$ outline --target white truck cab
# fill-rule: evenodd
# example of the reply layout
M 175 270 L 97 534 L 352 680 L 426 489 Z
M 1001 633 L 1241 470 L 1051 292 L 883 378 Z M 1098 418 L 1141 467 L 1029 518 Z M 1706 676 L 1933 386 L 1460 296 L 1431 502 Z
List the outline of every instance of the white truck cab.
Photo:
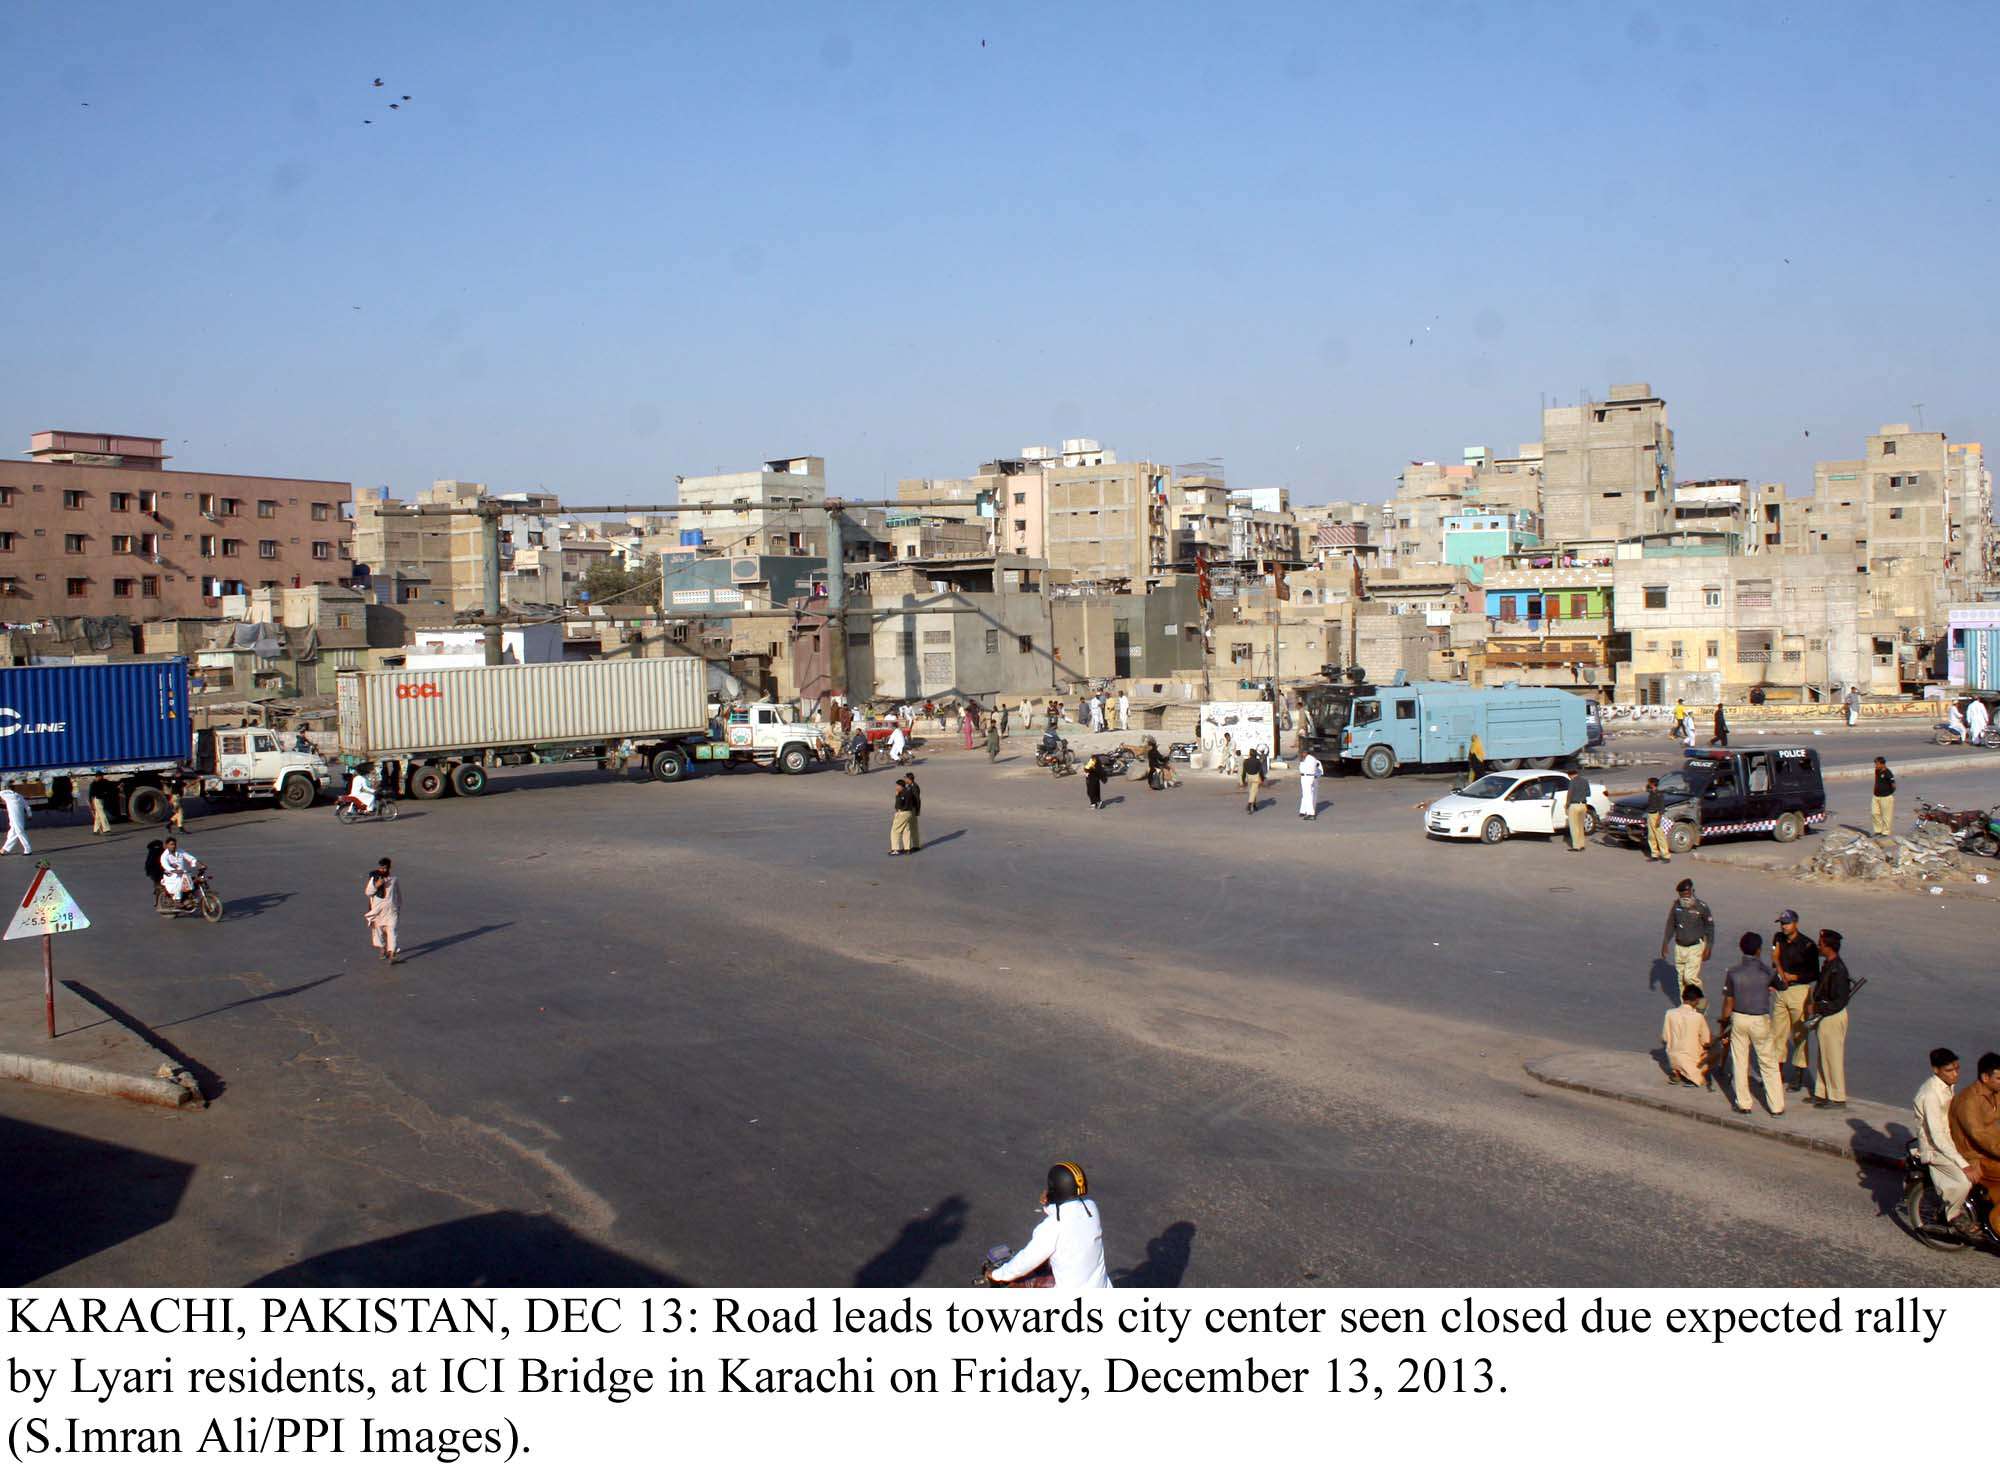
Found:
M 300 749 L 301 737 L 259 727 L 202 731 L 198 737 L 196 755 L 203 793 L 211 798 L 275 797 L 286 809 L 303 809 L 312 805 L 334 780 L 327 762 L 312 749 Z
M 717 716 L 715 737 L 726 750 L 728 762 L 769 763 L 782 772 L 795 775 L 804 773 L 816 759 L 825 758 L 823 738 L 818 726 L 799 720 L 792 706 L 769 701 L 728 704 Z

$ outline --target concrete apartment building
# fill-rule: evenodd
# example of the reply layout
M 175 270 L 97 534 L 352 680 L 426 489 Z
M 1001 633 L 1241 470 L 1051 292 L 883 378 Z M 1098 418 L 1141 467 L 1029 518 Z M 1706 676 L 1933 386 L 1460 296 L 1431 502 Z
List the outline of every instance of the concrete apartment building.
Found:
M 1665 402 L 1645 383 L 1613 385 L 1606 400 L 1565 407 L 1547 407 L 1543 412 L 1541 491 L 1544 537 L 1551 543 L 1656 532 L 1668 527 L 1674 476 L 1674 445 Z
M 1129 589 L 1142 592 L 1155 573 L 1173 567 L 1173 546 L 1168 513 L 1174 470 L 1152 462 L 1082 461 L 1070 466 L 1067 455 L 1060 465 L 1045 466 L 1045 546 L 1048 565 L 1082 581 L 1126 584 Z M 1079 451 L 1068 455 L 1085 459 L 1095 454 Z
M 19 624 L 50 618 L 122 616 L 135 623 L 214 614 L 223 596 L 264 588 L 342 583 L 352 574 L 352 529 L 344 510 L 351 493 L 343 482 L 165 470 L 164 438 L 44 430 L 33 435 L 24 460 L 0 460 L 0 622 Z
M 816 456 L 773 458 L 754 471 L 677 477 L 680 525 L 683 537 L 698 533 L 700 542 L 723 554 L 827 554 L 826 481 L 824 459 Z M 783 508 L 732 508 L 737 503 L 781 503 Z
M 400 608 L 413 625 L 450 626 L 460 612 L 483 608 L 484 523 L 476 508 L 488 494 L 486 484 L 442 479 L 409 503 L 391 498 L 386 487 L 354 487 L 354 563 L 367 568 L 367 583 L 381 603 Z

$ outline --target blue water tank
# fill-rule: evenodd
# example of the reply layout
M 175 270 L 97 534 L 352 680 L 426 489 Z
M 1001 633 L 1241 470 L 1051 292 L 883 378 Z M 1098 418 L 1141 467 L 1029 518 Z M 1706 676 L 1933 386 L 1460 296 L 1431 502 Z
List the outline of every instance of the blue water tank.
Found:
M 702 530 L 696 529 L 681 529 L 679 541 L 682 546 L 698 546 L 704 543 L 704 535 Z

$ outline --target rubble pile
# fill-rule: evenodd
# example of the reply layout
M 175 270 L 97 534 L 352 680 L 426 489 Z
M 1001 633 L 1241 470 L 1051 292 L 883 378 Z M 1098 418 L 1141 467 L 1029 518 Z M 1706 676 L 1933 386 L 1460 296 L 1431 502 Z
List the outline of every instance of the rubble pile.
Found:
M 1975 866 L 1987 866 L 1985 860 L 1963 854 L 1951 830 L 1938 823 L 1920 822 L 1906 835 L 1886 837 L 1843 831 L 1826 834 L 1819 851 L 1793 871 L 1799 876 L 1817 876 L 1852 879 L 1890 879 L 1913 883 L 1927 883 L 1971 875 Z

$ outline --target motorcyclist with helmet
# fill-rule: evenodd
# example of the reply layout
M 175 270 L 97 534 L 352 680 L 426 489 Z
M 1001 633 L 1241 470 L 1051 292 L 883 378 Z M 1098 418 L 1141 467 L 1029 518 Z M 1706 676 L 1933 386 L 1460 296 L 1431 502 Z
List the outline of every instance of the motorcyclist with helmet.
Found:
M 990 1281 L 1003 1285 L 1026 1279 L 1046 1264 L 1055 1288 L 1111 1288 L 1105 1262 L 1101 1219 L 1096 1202 L 1087 1195 L 1087 1180 L 1080 1164 L 1064 1161 L 1050 1167 L 1040 1203 L 1042 1218 L 1025 1247 L 986 1274 Z

